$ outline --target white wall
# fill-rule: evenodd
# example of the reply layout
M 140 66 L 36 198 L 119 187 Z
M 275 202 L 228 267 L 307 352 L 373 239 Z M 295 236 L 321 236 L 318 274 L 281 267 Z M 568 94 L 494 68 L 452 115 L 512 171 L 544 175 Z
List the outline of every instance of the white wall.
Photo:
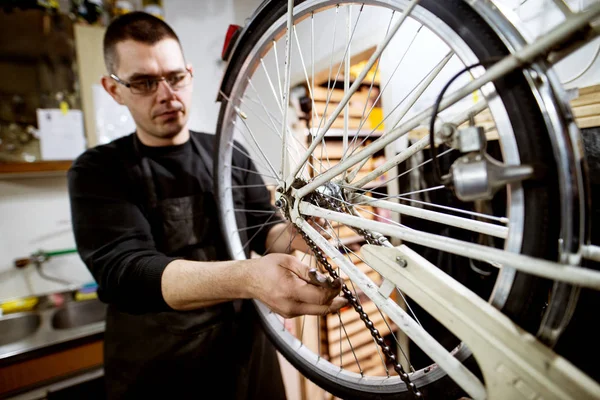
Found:
M 187 62 L 191 63 L 195 70 L 194 81 L 194 90 L 190 120 L 190 129 L 211 133 L 215 132 L 219 109 L 219 103 L 215 103 L 224 69 L 224 64 L 221 60 L 221 53 L 225 37 L 229 24 L 243 25 L 246 18 L 257 8 L 261 1 L 257 0 L 204 0 L 200 2 L 185 0 L 166 0 L 164 4 L 166 21 L 171 25 L 178 35 L 182 43 Z
M 75 247 L 70 222 L 70 214 L 65 177 L 0 180 L 0 213 L 2 220 L 0 227 L 0 299 L 51 292 L 63 289 L 67 286 L 42 279 L 33 267 L 29 266 L 24 270 L 16 270 L 12 264 L 15 259 L 25 257 L 40 249 L 48 251 Z M 93 279 L 76 254 L 70 254 L 52 259 L 43 267 L 46 274 L 67 280 L 75 284 L 92 283 Z
M 600 84 L 600 59 L 597 52 L 600 46 L 600 37 L 596 39 L 557 64 L 554 69 L 566 88 L 583 87 Z M 522 0 L 496 0 L 497 2 L 514 11 L 515 15 L 522 21 L 527 33 L 533 37 L 538 37 L 553 29 L 564 20 L 563 16 L 558 10 L 551 0 L 527 0 L 524 4 Z M 593 3 L 597 4 L 598 0 L 566 0 L 573 11 L 579 11 L 588 7 Z M 589 68 L 585 73 L 575 80 L 570 80 L 579 75 L 585 68 Z

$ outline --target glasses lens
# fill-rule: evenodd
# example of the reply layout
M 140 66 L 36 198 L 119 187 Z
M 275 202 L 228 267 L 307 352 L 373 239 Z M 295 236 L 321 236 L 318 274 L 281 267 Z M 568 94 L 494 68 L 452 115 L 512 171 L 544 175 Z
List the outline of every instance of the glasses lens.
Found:
M 188 72 L 182 72 L 184 73 L 179 73 L 172 76 L 168 78 L 168 82 L 170 86 L 174 89 L 179 89 L 184 87 L 188 85 L 191 81 L 191 74 Z
M 149 80 L 143 80 L 130 82 L 130 88 L 133 94 L 148 94 L 154 92 L 158 86 L 158 81 L 147 79 Z

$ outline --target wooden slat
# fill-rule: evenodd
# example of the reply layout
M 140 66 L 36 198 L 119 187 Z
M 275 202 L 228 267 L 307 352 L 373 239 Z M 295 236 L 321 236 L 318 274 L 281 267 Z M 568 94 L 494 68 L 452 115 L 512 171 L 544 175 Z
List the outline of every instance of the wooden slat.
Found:
M 585 95 L 592 93 L 596 93 L 600 92 L 600 83 L 599 85 L 595 85 L 582 88 L 579 89 L 579 94 L 580 96 Z
M 361 123 L 361 119 L 359 118 L 349 118 L 348 121 L 348 128 L 351 129 L 358 129 Z M 344 121 L 343 117 L 339 117 L 332 123 L 331 127 L 335 129 L 343 129 L 344 127 Z M 364 124 L 366 125 L 365 126 L 369 125 L 370 126 L 368 122 Z
M 587 105 L 592 104 L 600 104 L 600 92 L 593 92 L 595 93 L 590 93 L 585 95 L 581 95 L 570 102 L 571 106 L 574 107 Z
M 350 117 L 362 118 L 364 109 L 364 104 L 358 101 L 354 101 L 354 95 L 351 99 L 349 109 Z M 323 115 L 326 107 L 326 102 L 320 101 L 315 103 L 315 109 L 320 119 Z M 327 106 L 327 110 L 326 116 L 329 117 L 340 103 L 336 102 L 331 102 Z M 344 112 L 340 113 L 338 118 L 343 118 Z
M 596 116 L 600 116 L 600 103 L 596 104 L 592 104 L 583 106 L 574 107 L 572 108 L 574 116 L 577 118 L 584 117 Z
M 585 128 L 599 127 L 600 125 L 600 116 L 591 116 L 589 117 L 585 117 L 577 118 L 576 121 L 578 127 L 582 129 Z
M 343 144 L 341 140 L 331 140 L 326 142 L 325 147 L 320 144 L 318 145 L 313 152 L 314 157 L 322 159 L 323 163 L 326 164 L 327 160 L 332 161 L 341 159 L 344 153 L 343 150 Z M 353 150 L 358 147 L 356 141 L 355 144 L 348 149 L 348 154 Z M 358 148 L 362 148 L 365 146 L 361 146 Z

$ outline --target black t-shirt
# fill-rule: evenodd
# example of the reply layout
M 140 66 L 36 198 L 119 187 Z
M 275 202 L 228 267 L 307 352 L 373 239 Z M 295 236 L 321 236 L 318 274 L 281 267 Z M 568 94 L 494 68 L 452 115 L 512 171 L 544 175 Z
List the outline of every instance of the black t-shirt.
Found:
M 148 204 L 147 191 L 140 163 L 140 156 L 145 156 L 148 160 L 157 201 L 200 194 L 212 189 L 212 180 L 205 165 L 212 165 L 213 160 L 201 160 L 190 140 L 181 145 L 162 147 L 146 147 L 132 134 L 104 145 L 89 149 L 76 160 L 68 173 L 68 181 L 73 229 L 79 254 L 99 285 L 98 295 L 102 301 L 115 304 L 120 308 L 134 312 L 148 312 L 169 309 L 162 296 L 161 277 L 167 265 L 178 257 L 174 254 L 164 254 L 158 250 L 148 214 Z M 236 208 L 260 211 L 237 214 L 238 228 L 260 226 L 270 215 L 260 210 L 274 210 L 270 203 L 270 196 L 259 174 L 247 172 L 256 170 L 250 159 L 241 152 L 234 149 L 232 163 L 240 168 L 233 170 L 232 180 L 234 185 L 248 187 L 235 190 Z M 265 251 L 265 239 L 271 225 L 261 230 L 253 228 L 239 232 L 243 243 L 250 238 L 249 248 L 261 254 Z M 214 136 L 190 131 L 209 154 L 214 154 Z

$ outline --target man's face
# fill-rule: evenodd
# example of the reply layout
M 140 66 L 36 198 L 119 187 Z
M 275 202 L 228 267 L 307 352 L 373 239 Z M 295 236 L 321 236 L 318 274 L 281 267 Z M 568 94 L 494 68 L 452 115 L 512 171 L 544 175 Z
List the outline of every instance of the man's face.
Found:
M 192 83 L 175 91 L 166 81 L 160 81 L 155 92 L 147 94 L 136 94 L 126 87 L 109 78 L 104 78 L 103 82 L 104 86 L 117 102 L 128 107 L 138 127 L 138 134 L 150 136 L 156 143 L 163 143 L 162 139 L 172 139 L 180 133 L 186 126 L 189 116 L 189 108 L 191 104 Z M 114 73 L 123 82 L 130 83 L 150 78 L 171 77 L 186 71 L 186 67 L 191 71 L 191 67 L 186 66 L 178 41 L 168 38 L 151 45 L 131 40 L 120 42 L 116 45 L 118 64 Z

